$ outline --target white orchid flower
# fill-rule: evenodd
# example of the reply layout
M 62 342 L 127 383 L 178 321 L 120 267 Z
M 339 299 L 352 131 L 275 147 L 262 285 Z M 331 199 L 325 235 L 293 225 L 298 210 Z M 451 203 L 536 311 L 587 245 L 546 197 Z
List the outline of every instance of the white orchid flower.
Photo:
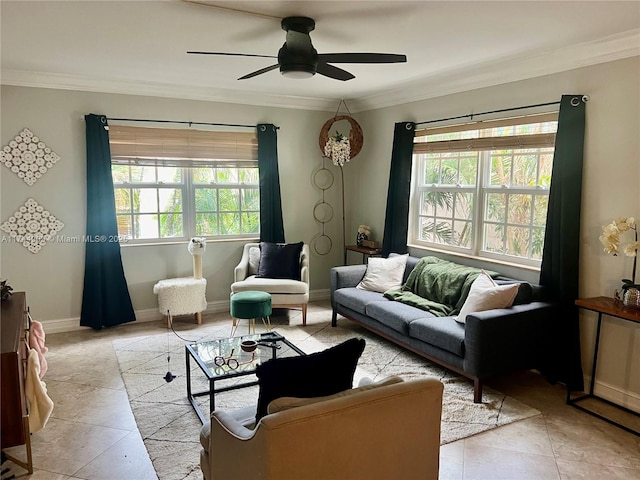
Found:
M 611 237 L 616 236 L 616 238 L 621 231 L 618 226 L 617 222 L 614 222 L 603 227 L 603 231 L 604 235 Z M 623 221 L 622 225 L 627 225 Z
M 633 257 L 637 256 L 637 250 L 640 249 L 640 241 L 636 241 L 628 244 L 623 247 L 623 251 L 626 256 Z

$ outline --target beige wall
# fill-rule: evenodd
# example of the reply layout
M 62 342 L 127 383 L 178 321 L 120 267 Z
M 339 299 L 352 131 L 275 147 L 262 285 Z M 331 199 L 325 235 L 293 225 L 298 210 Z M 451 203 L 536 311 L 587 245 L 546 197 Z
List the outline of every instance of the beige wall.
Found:
M 559 100 L 562 94 L 579 93 L 591 96 L 586 108 L 586 126 L 580 254 L 580 295 L 584 297 L 604 295 L 612 296 L 615 289 L 620 287 L 622 278 L 631 276 L 632 259 L 628 257 L 613 257 L 604 253 L 598 240 L 602 226 L 619 216 L 633 216 L 640 219 L 640 86 L 640 57 L 628 59 L 513 83 L 357 114 L 365 133 L 365 143 L 362 153 L 345 168 L 349 195 L 346 205 L 354 207 L 349 210 L 347 231 L 354 231 L 358 224 L 365 223 L 373 228 L 375 236 L 381 237 L 384 227 L 385 206 L 394 123 L 400 121 L 426 121 L 466 114 Z M 631 393 L 626 399 L 640 411 L 640 326 L 605 316 L 598 372 L 599 386 L 604 395 L 619 397 L 625 392 Z M 596 314 L 582 312 L 581 317 L 582 354 L 585 373 L 590 375 Z
M 105 114 L 110 117 L 164 119 L 245 124 L 272 123 L 278 126 L 279 165 L 286 240 L 310 242 L 322 229 L 312 216 L 313 207 L 321 198 L 321 192 L 312 186 L 311 174 L 323 164 L 317 140 L 321 126 L 333 113 L 133 96 L 1 86 L 1 141 L 4 146 L 26 126 L 61 156 L 61 160 L 33 186 L 28 186 L 4 166 L 0 167 L 1 189 L 1 221 L 6 220 L 29 196 L 34 198 L 66 225 L 60 234 L 66 236 L 82 236 L 85 232 L 86 199 L 85 176 L 85 127 L 83 116 L 88 113 Z M 46 321 L 78 318 L 80 313 L 84 272 L 84 243 L 49 243 L 36 255 L 17 244 L 1 243 L 0 273 L 17 291 L 25 289 L 34 318 Z M 187 251 L 186 243 L 156 246 L 126 246 L 122 248 L 123 263 L 134 306 L 137 311 L 157 308 L 157 300 L 151 289 L 158 279 L 192 274 L 192 258 Z M 207 299 L 213 309 L 223 310 L 228 301 L 234 266 L 239 262 L 244 241 L 209 242 L 203 260 L 204 276 L 208 279 Z M 316 297 L 328 296 L 329 268 L 343 261 L 340 243 L 335 241 L 330 255 L 321 256 L 311 253 L 311 289 Z M 336 217 L 325 229 L 336 240 L 341 224 Z M 325 194 L 334 206 L 339 196 L 337 184 Z
M 382 239 L 391 148 L 394 122 L 406 120 L 423 121 L 469 113 L 558 100 L 563 93 L 588 94 L 583 194 L 580 296 L 612 295 L 622 279 L 630 275 L 632 259 L 605 255 L 598 241 L 601 226 L 618 216 L 640 216 L 640 58 L 634 58 L 468 92 L 355 114 L 365 133 L 363 152 L 344 167 L 347 217 L 347 243 L 353 243 L 358 223 L 371 225 L 374 239 Z M 279 125 L 279 158 L 285 226 L 288 241 L 311 241 L 321 228 L 312 218 L 312 209 L 322 196 L 309 182 L 313 171 L 322 165 L 316 140 L 321 126 L 334 112 L 316 112 L 145 97 L 76 92 L 2 86 L 1 93 L 1 138 L 3 146 L 24 127 L 29 127 L 60 155 L 63 159 L 31 188 L 1 166 L 1 221 L 5 219 L 31 195 L 65 223 L 64 235 L 83 235 L 85 213 L 84 122 L 79 118 L 86 113 L 101 113 L 114 117 L 163 118 L 194 121 L 255 124 L 263 121 Z M 0 244 L 0 273 L 18 290 L 26 290 L 34 317 L 45 321 L 79 317 L 82 292 L 84 249 L 82 244 L 48 244 L 36 256 L 18 245 Z M 627 402 L 640 411 L 640 327 L 607 317 L 603 329 L 598 388 L 603 395 Z M 126 274 L 136 310 L 154 309 L 158 303 L 150 288 L 158 279 L 191 274 L 191 259 L 184 244 L 126 248 L 122 250 Z M 204 261 L 204 273 L 208 280 L 207 299 L 221 308 L 227 300 L 233 267 L 238 260 L 243 242 L 210 242 Z M 337 179 L 326 199 L 335 209 L 334 220 L 325 228 L 335 243 L 330 255 L 322 257 L 312 253 L 311 288 L 320 297 L 329 286 L 329 268 L 342 262 L 339 170 L 331 166 Z M 584 373 L 590 372 L 596 315 L 584 312 L 581 316 Z M 521 272 L 523 278 L 531 278 L 531 273 Z

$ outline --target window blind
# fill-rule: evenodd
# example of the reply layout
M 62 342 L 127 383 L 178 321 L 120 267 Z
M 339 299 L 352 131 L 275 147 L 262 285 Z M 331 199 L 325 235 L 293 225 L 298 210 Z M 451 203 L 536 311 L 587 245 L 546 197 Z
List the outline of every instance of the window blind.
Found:
M 191 129 L 171 129 L 109 125 L 109 140 L 112 160 L 112 164 L 127 164 L 190 167 L 194 168 L 216 166 L 257 167 L 257 136 L 255 132 L 208 131 Z
M 491 136 L 485 133 L 491 129 L 519 125 L 525 125 L 557 121 L 558 113 L 554 113 L 517 117 L 498 120 L 479 122 L 472 124 L 465 124 L 430 128 L 420 130 L 415 133 L 414 153 L 424 153 L 466 151 L 511 149 L 548 148 L 555 146 L 555 133 L 538 133 L 510 135 Z M 459 132 L 474 131 L 484 132 L 478 138 L 425 141 L 425 137 L 435 135 Z

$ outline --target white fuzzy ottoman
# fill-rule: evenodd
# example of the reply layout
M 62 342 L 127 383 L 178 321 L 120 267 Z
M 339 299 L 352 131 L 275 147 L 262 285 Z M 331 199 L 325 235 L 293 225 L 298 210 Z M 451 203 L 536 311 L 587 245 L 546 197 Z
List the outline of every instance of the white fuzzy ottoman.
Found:
M 153 292 L 158 295 L 159 312 L 166 316 L 168 311 L 174 316 L 195 314 L 196 322 L 201 325 L 201 312 L 206 310 L 207 304 L 205 295 L 207 282 L 204 278 L 200 279 L 196 279 L 192 277 L 167 279 L 159 281 L 153 286 Z

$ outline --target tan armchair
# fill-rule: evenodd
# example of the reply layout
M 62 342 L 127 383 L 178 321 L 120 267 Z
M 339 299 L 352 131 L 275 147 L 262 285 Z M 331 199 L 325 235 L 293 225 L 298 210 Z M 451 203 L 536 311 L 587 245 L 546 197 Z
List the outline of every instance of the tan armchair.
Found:
M 306 325 L 307 313 L 307 306 L 309 299 L 309 247 L 305 244 L 302 249 L 300 260 L 300 281 L 296 280 L 264 278 L 255 278 L 259 267 L 260 243 L 249 243 L 244 246 L 242 257 L 239 264 L 234 268 L 234 282 L 231 286 L 231 295 L 244 291 L 263 291 L 271 294 L 272 300 L 272 308 L 300 308 L 302 313 L 303 326 Z
M 201 466 L 205 480 L 219 480 L 233 478 L 250 478 L 256 480 L 346 480 L 351 479 L 386 480 L 396 478 L 407 480 L 437 480 L 439 472 L 439 455 L 443 384 L 434 377 L 417 380 L 361 387 L 320 399 L 277 399 L 269 404 L 269 411 L 278 410 L 263 417 L 254 430 L 243 426 L 240 413 L 213 412 L 210 423 L 204 426 L 201 433 Z

